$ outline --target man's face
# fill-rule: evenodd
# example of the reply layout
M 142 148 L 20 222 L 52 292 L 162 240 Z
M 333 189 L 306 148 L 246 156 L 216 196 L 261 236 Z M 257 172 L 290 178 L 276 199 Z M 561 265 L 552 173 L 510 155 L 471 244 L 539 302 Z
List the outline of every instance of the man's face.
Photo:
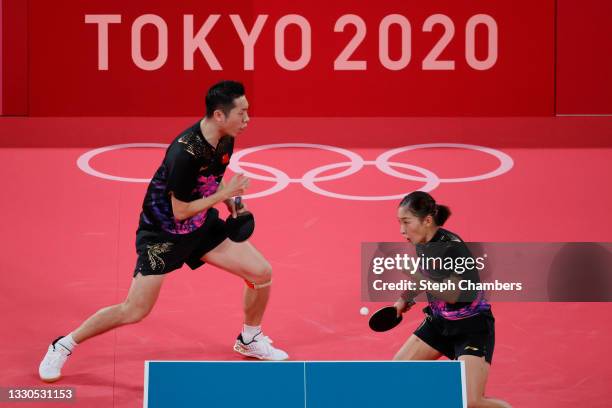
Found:
M 228 115 L 223 114 L 223 120 L 221 124 L 222 131 L 228 135 L 235 137 L 245 129 L 250 119 L 248 112 L 249 105 L 245 96 L 241 96 L 241 97 L 234 99 L 234 108 L 230 111 Z
M 397 214 L 398 220 L 400 224 L 400 233 L 411 243 L 415 244 L 426 243 L 427 235 L 432 226 L 432 219 L 429 215 L 422 220 L 417 217 L 406 207 L 399 207 Z

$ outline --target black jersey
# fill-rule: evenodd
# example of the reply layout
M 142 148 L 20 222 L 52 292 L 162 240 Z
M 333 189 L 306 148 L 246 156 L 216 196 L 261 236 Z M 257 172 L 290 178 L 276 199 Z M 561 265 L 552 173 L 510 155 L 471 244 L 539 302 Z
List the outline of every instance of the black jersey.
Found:
M 422 244 L 417 244 L 416 249 L 418 256 L 427 259 L 430 266 L 423 267 L 421 271 L 425 277 L 437 283 L 454 276 L 458 280 L 469 281 L 475 283 L 480 283 L 478 270 L 474 265 L 467 267 L 458 265 L 465 265 L 465 261 L 460 259 L 473 258 L 471 251 L 459 236 L 440 227 L 429 242 Z M 490 311 L 490 306 L 484 296 L 484 292 L 479 290 L 462 290 L 457 301 L 453 303 L 449 303 L 429 293 L 427 295 L 431 311 L 435 316 L 439 316 L 449 320 L 455 320 L 470 317 L 480 313 Z M 429 262 L 434 259 L 442 262 Z
M 180 134 L 169 146 L 162 163 L 156 172 L 149 185 L 143 203 L 139 228 L 147 230 L 162 231 L 174 234 L 187 234 L 195 231 L 203 225 L 207 215 L 207 210 L 181 221 L 173 216 L 170 192 L 172 192 L 177 199 L 186 202 L 209 196 L 217 191 L 233 152 L 234 138 L 226 135 L 221 138 L 215 148 L 207 142 L 201 131 L 200 121 Z

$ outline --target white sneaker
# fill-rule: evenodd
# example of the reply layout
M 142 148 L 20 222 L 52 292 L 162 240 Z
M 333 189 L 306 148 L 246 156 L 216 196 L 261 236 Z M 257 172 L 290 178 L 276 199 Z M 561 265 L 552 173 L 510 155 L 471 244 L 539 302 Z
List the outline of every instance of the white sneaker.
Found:
M 265 336 L 260 332 L 250 341 L 252 342 L 245 343 L 242 337 L 242 334 L 239 335 L 234 346 L 234 351 L 235 351 L 245 356 L 250 357 L 257 358 L 261 360 L 278 361 L 286 360 L 289 358 L 288 354 L 284 351 L 274 347 L 271 345 L 272 341 L 269 337 Z
M 72 353 L 66 348 L 57 342 L 61 337 L 55 339 L 49 347 L 47 352 L 39 366 L 39 375 L 42 380 L 49 383 L 57 381 L 61 378 L 61 370 L 67 359 Z

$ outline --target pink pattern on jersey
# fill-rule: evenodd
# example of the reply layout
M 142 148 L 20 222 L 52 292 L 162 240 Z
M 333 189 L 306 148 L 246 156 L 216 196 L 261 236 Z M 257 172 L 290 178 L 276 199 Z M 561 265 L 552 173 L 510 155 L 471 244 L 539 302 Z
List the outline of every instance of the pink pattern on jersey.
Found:
M 187 219 L 181 221 L 174 219 L 174 229 L 173 233 L 180 234 L 186 234 L 194 231 L 203 225 L 206 219 L 207 212 L 203 211 Z M 211 175 L 212 176 L 200 176 L 197 181 L 197 184 L 194 191 L 201 195 L 201 197 L 207 197 L 213 194 L 218 190 L 219 184 L 216 179 L 216 177 Z

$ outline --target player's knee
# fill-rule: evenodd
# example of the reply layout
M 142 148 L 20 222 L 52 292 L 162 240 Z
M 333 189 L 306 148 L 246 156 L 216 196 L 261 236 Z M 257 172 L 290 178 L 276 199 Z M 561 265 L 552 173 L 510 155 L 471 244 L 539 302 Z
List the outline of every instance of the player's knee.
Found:
M 393 358 L 394 361 L 405 361 L 416 360 L 416 354 L 415 350 L 411 349 L 407 350 L 399 350 Z
M 266 261 L 251 270 L 247 279 L 251 282 L 255 284 L 263 284 L 272 281 L 272 268 L 270 264 Z
M 143 304 L 139 304 L 130 302 L 126 302 L 121 305 L 122 309 L 122 324 L 131 324 L 136 323 L 142 320 L 149 314 L 153 307 L 149 307 Z
M 482 397 L 474 397 L 468 396 L 468 408 L 480 408 L 484 406 L 484 402 Z

